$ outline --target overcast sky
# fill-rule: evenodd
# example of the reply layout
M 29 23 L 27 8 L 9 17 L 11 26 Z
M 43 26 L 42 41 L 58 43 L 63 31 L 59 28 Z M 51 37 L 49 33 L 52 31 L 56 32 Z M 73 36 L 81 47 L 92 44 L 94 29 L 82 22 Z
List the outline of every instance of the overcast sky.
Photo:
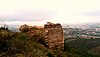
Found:
M 56 23 L 61 22 L 59 23 L 66 24 L 72 24 L 87 23 L 99 23 L 100 21 L 100 0 L 0 0 L 0 23 L 15 24 L 22 24 L 26 23 L 30 25 L 39 24 L 39 25 L 42 24 L 46 23 L 48 21 Z

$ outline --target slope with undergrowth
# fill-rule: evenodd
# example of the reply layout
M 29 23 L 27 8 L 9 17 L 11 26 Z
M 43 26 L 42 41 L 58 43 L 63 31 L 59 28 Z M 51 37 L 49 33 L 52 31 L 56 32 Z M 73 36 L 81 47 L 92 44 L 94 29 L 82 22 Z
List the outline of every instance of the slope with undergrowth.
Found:
M 79 38 L 75 38 L 77 39 L 72 41 L 66 42 L 68 40 L 65 40 L 65 49 L 68 53 L 68 51 L 72 53 L 74 52 L 75 54 L 79 54 L 80 56 L 81 57 L 100 57 L 99 54 L 93 54 L 93 52 L 94 51 L 97 51 L 96 49 L 94 50 L 94 48 L 98 46 L 100 46 L 100 38 L 95 39 L 97 38 L 93 39 L 86 39 L 82 38 L 84 39 Z M 99 50 L 97 47 L 98 51 L 100 51 Z M 92 52 L 91 50 L 92 50 L 93 50 Z
M 100 46 L 98 46 L 88 51 L 90 53 L 100 55 Z
M 23 32 L 25 33 L 17 32 L 13 32 L 6 30 L 0 30 L 0 57 L 67 57 L 67 54 L 64 52 L 58 49 L 56 49 L 52 50 L 47 47 L 44 46 L 41 42 L 43 39 L 42 35 L 40 35 L 36 33 L 33 37 L 30 37 L 26 34 L 28 33 Z M 41 40 L 36 40 L 36 38 L 40 39 Z
M 35 33 L 34 36 L 30 37 L 27 33 L 23 32 L 13 32 L 7 29 L 0 29 L 0 57 L 99 57 L 96 55 L 94 55 L 83 52 L 78 52 L 78 50 L 74 48 L 70 47 L 72 46 L 67 46 L 69 45 L 65 43 L 65 50 L 62 51 L 62 50 L 56 48 L 54 49 L 50 49 L 44 45 L 44 40 L 43 35 L 42 35 L 39 33 Z M 74 44 L 73 42 L 72 44 Z

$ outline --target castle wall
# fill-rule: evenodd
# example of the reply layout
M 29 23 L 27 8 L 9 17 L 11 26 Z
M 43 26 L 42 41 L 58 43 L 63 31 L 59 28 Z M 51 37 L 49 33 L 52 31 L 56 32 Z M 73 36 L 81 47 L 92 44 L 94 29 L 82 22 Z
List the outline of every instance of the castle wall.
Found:
M 58 24 L 54 24 L 50 22 L 46 22 L 48 23 L 44 25 L 44 27 L 35 26 L 31 26 L 23 25 L 20 27 L 20 31 L 22 31 L 27 28 L 30 28 L 28 30 L 30 31 L 27 32 L 30 37 L 32 37 L 37 33 L 41 35 L 45 38 L 44 41 L 45 39 L 45 44 L 50 48 L 57 48 L 64 49 L 64 35 L 61 24 L 57 23 Z
M 63 49 L 64 47 L 64 36 L 61 24 L 57 23 L 59 24 L 55 24 L 48 22 L 48 23 L 44 25 L 45 35 L 45 39 L 46 43 L 49 47 L 50 48 L 59 48 Z

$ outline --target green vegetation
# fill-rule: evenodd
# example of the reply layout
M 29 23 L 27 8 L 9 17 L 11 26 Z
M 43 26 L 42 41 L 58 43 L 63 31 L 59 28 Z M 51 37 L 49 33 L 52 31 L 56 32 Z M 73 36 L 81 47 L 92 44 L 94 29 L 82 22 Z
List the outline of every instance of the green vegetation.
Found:
M 89 51 L 89 53 L 91 53 L 95 54 L 100 55 L 100 46 L 98 46 L 94 48 Z
M 26 32 L 12 32 L 7 29 L 3 28 L 4 29 L 0 29 L 0 57 L 99 57 L 99 55 L 94 55 L 87 52 L 87 47 L 92 49 L 91 47 L 93 47 L 93 46 L 83 45 L 88 43 L 80 43 L 83 41 L 79 40 L 76 40 L 78 41 L 74 40 L 75 41 L 77 42 L 75 42 L 71 41 L 71 43 L 69 42 L 65 43 L 65 50 L 62 51 L 62 50 L 56 48 L 54 49 L 50 49 L 46 46 L 43 35 L 39 34 L 42 32 L 38 32 L 34 34 L 35 35 L 31 37 L 29 36 L 28 36 Z M 100 41 L 99 40 L 98 38 L 96 42 Z M 100 44 L 96 44 L 96 46 L 98 45 Z M 88 40 L 89 44 L 91 41 L 89 42 Z M 94 40 L 93 44 L 95 42 Z M 92 38 L 91 40 L 93 40 Z M 86 41 L 85 39 L 84 41 Z M 81 42 L 78 42 L 79 41 Z
M 25 33 L 16 32 L 12 32 L 4 29 L 2 30 L 0 30 L 0 57 L 67 57 L 67 54 L 60 50 L 59 50 L 56 49 L 52 50 L 47 47 L 45 47 L 44 42 L 42 35 L 40 35 L 36 33 L 33 37 L 30 37 L 26 34 L 28 33 L 23 32 Z M 38 39 L 40 40 L 37 40 Z
M 65 50 L 70 53 L 72 54 L 76 54 L 74 55 L 75 57 L 100 57 L 100 55 L 98 54 L 94 54 L 91 52 L 90 54 L 90 50 L 98 46 L 100 46 L 100 39 L 99 38 L 97 39 L 83 39 L 79 38 L 81 39 L 77 38 L 75 39 L 77 40 L 66 42 L 65 43 Z M 75 55 L 79 55 L 77 56 L 75 56 Z M 73 57 L 73 56 L 69 56 L 72 57 Z M 65 41 L 67 41 L 66 39 Z M 96 51 L 96 50 L 95 49 L 95 51 Z

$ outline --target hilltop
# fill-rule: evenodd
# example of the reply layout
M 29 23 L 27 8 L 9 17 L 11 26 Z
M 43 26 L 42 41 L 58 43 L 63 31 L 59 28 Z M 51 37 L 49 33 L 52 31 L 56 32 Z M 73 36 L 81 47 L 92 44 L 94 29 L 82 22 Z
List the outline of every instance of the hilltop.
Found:
M 40 30 L 35 29 L 35 30 L 31 28 L 33 30 L 26 29 L 29 27 L 27 27 L 24 31 L 23 28 L 21 32 L 13 32 L 6 28 L 0 28 L 0 57 L 87 57 L 85 56 L 90 57 L 99 57 L 96 55 L 90 54 L 82 52 L 78 52 L 78 50 L 74 48 L 64 46 L 64 49 L 63 50 L 59 48 L 51 48 L 47 46 L 46 45 L 44 34 L 41 33 L 43 32 L 42 30 L 41 32 L 42 28 L 39 28 Z M 66 45 L 65 43 L 64 45 Z M 35 27 L 36 29 L 36 26 Z
M 50 56 L 54 57 L 58 57 L 58 56 L 62 57 L 66 57 L 67 56 L 66 53 L 58 49 L 57 51 L 57 49 L 53 50 L 51 50 L 47 47 L 46 47 L 40 42 L 36 40 L 37 38 L 43 40 L 42 36 L 41 35 L 37 35 L 37 32 L 33 37 L 29 37 L 25 32 L 14 32 L 4 29 L 0 29 L 0 57 L 41 57 L 39 56 L 44 57 L 52 57 Z

